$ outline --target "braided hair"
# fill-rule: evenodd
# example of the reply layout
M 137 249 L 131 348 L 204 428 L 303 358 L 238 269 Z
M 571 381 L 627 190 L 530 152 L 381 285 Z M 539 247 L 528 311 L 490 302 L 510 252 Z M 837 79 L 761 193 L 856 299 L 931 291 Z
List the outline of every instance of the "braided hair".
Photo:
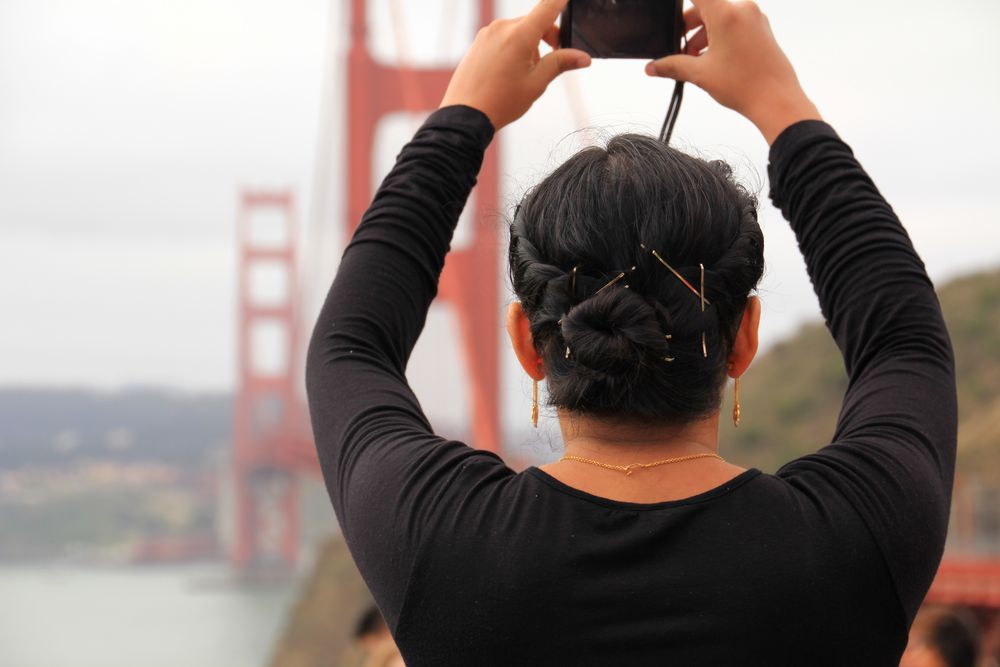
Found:
M 731 168 L 724 162 L 700 160 L 643 135 L 623 134 L 612 138 L 605 148 L 591 147 L 578 152 L 525 195 L 510 225 L 509 267 L 512 286 L 529 320 L 533 341 L 546 366 L 549 404 L 572 411 L 649 422 L 687 423 L 707 416 L 719 409 L 729 354 L 749 296 L 763 273 L 763 236 L 758 223 L 756 197 L 733 180 Z

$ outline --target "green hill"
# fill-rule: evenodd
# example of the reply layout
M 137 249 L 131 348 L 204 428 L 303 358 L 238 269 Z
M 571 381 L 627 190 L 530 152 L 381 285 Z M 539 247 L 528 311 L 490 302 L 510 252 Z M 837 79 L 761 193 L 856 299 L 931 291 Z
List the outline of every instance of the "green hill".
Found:
M 775 346 L 754 363 L 741 382 L 741 403 L 743 419 L 738 429 L 727 428 L 723 420 L 722 446 L 737 463 L 771 472 L 790 459 L 816 450 L 831 439 L 847 380 L 840 356 L 824 324 L 804 326 L 794 337 Z M 938 290 L 944 313 L 955 347 L 960 412 L 958 473 L 1000 486 L 1000 270 L 957 278 Z M 722 409 L 724 418 L 732 412 L 731 389 Z

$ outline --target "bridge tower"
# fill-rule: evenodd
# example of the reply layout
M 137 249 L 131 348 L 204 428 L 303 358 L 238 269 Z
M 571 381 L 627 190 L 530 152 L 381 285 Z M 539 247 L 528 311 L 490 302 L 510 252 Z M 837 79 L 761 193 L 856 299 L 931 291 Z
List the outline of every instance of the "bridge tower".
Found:
M 448 302 L 455 307 L 461 345 L 469 375 L 466 382 L 471 394 L 471 445 L 498 453 L 500 447 L 499 368 L 500 319 L 498 244 L 493 220 L 499 207 L 498 149 L 495 141 L 488 150 L 470 203 L 475 205 L 470 243 L 464 248 L 456 248 L 449 254 L 441 280 L 438 298 Z M 351 0 L 350 41 L 348 60 L 347 206 L 346 215 L 348 235 L 352 234 L 373 196 L 373 148 L 378 127 L 390 114 L 401 112 L 428 112 L 438 107 L 454 69 L 415 69 L 404 63 L 393 65 L 377 62 L 367 46 L 367 0 Z M 487 25 L 493 18 L 493 0 L 477 0 L 479 25 Z
M 238 383 L 234 404 L 233 441 L 233 463 L 236 519 L 232 559 L 239 571 L 289 570 L 297 564 L 299 539 L 298 476 L 303 470 L 316 469 L 312 444 L 309 440 L 305 412 L 298 389 L 302 374 L 297 364 L 301 333 L 297 328 L 298 280 L 294 197 L 290 191 L 247 191 L 242 192 L 238 220 L 239 262 L 238 287 Z
M 317 476 L 319 469 L 303 402 L 301 356 L 311 323 L 300 326 L 303 295 L 299 279 L 295 199 L 288 190 L 249 190 L 241 193 L 238 221 L 238 376 L 233 419 L 233 471 L 236 519 L 231 559 L 239 572 L 293 569 L 297 563 L 300 533 L 298 482 L 302 475 Z M 471 395 L 471 445 L 499 452 L 500 427 L 499 394 L 499 248 L 491 216 L 499 209 L 498 155 L 495 142 L 486 154 L 474 196 L 471 242 L 449 254 L 438 295 L 454 307 Z M 347 76 L 346 119 L 346 232 L 352 234 L 372 199 L 375 134 L 386 117 L 398 112 L 427 113 L 437 106 L 451 77 L 452 68 L 424 69 L 378 62 L 368 48 L 368 8 L 366 0 L 349 0 L 351 13 Z M 268 278 L 284 287 L 263 300 L 256 287 Z M 493 19 L 492 0 L 477 0 L 481 25 Z

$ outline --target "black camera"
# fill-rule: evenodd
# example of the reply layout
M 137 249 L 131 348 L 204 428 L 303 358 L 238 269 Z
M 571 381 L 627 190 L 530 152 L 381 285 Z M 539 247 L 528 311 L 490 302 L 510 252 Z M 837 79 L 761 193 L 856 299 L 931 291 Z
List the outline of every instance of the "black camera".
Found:
M 571 0 L 562 13 L 560 28 L 560 47 L 584 50 L 595 58 L 632 58 L 655 59 L 680 52 L 682 38 L 685 33 L 682 10 L 683 0 Z

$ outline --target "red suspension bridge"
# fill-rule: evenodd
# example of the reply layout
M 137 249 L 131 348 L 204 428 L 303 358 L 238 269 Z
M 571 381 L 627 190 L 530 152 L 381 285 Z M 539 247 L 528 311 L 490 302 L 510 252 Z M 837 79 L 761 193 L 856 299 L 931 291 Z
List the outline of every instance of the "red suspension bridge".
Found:
M 238 384 L 235 401 L 233 454 L 236 507 L 234 563 L 241 570 L 277 564 L 291 567 L 297 562 L 299 541 L 298 494 L 300 477 L 318 475 L 318 466 L 301 393 L 303 364 L 299 362 L 309 326 L 303 326 L 301 264 L 297 252 L 297 207 L 290 191 L 244 191 L 241 196 L 239 221 L 239 297 Z M 471 394 L 472 440 L 476 446 L 498 452 L 500 445 L 499 381 L 500 283 L 489 276 L 499 276 L 499 248 L 488 224 L 475 224 L 499 208 L 498 152 L 496 141 L 487 152 L 471 203 L 474 208 L 471 240 L 448 255 L 438 297 L 454 306 Z M 346 105 L 346 206 L 342 213 L 348 238 L 372 200 L 375 134 L 386 117 L 401 112 L 428 113 L 443 96 L 452 68 L 420 69 L 406 65 L 378 62 L 368 47 L 369 8 L 365 0 L 351 0 Z M 255 275 L 269 273 L 283 276 L 282 298 L 262 303 L 254 292 Z M 281 346 L 281 363 L 276 366 L 256 357 L 262 350 L 258 342 L 269 332 L 267 340 Z M 259 242 L 253 228 L 262 213 L 282 228 Z M 484 25 L 493 20 L 493 0 L 478 0 L 478 22 Z M 406 43 L 396 18 L 397 50 L 403 52 Z

